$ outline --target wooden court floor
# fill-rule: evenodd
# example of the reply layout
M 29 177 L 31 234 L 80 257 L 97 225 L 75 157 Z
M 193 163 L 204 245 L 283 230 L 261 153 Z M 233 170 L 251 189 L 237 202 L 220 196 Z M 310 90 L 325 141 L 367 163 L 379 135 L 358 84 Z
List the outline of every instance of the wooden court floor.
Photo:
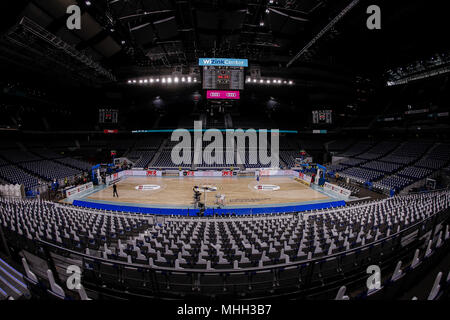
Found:
M 117 183 L 117 188 L 119 197 L 113 197 L 112 186 L 92 194 L 87 197 L 87 199 L 99 200 L 111 202 L 126 203 L 169 206 L 192 206 L 193 202 L 193 187 L 207 185 L 216 187 L 218 191 L 206 192 L 206 199 L 207 206 L 216 206 L 216 194 L 225 194 L 225 206 L 250 206 L 280 204 L 292 204 L 302 202 L 324 200 L 331 198 L 302 184 L 289 177 L 262 177 L 259 183 L 279 186 L 280 190 L 256 190 L 254 187 L 257 183 L 254 177 L 244 177 L 238 178 L 222 177 L 205 178 L 183 177 L 129 177 Z M 135 190 L 138 185 L 159 185 L 161 189 L 153 190 Z M 201 201 L 205 201 L 205 196 L 202 192 Z

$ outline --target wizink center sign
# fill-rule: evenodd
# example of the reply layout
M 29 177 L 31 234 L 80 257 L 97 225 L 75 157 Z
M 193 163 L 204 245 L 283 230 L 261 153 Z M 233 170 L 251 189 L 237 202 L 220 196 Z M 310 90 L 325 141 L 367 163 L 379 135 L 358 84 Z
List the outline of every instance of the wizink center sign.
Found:
M 218 66 L 239 67 L 248 67 L 248 60 L 246 59 L 239 59 L 219 58 L 199 58 L 199 66 Z

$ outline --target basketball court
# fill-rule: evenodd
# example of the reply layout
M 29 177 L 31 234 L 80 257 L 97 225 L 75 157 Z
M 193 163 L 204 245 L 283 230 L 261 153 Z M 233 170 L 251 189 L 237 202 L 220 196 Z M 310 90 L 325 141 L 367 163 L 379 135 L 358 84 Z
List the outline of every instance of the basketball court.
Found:
M 143 212 L 141 208 L 168 209 L 194 209 L 193 189 L 196 185 L 201 191 L 201 202 L 205 202 L 208 209 L 214 208 L 219 210 L 242 209 L 251 210 L 262 209 L 285 208 L 280 210 L 294 211 L 286 208 L 295 208 L 295 211 L 301 211 L 301 207 L 307 210 L 314 208 L 342 205 L 342 200 L 325 193 L 320 187 L 310 187 L 297 181 L 291 177 L 263 177 L 258 183 L 254 177 L 128 177 L 116 182 L 119 197 L 113 197 L 112 186 L 107 186 L 96 187 L 93 191 L 70 200 L 66 198 L 66 202 L 73 202 L 73 204 L 101 209 L 122 210 L 126 206 L 127 210 L 135 208 L 137 212 Z M 218 198 L 224 194 L 223 204 L 219 207 Z
M 329 199 L 329 197 L 302 184 L 289 177 L 272 177 L 262 178 L 259 184 L 265 186 L 279 186 L 279 190 L 265 189 L 258 189 L 255 178 L 246 177 L 234 178 L 224 177 L 203 178 L 189 177 L 130 177 L 117 183 L 119 198 L 114 197 L 111 186 L 88 196 L 87 199 L 94 200 L 114 201 L 123 203 L 144 204 L 160 206 L 190 207 L 193 203 L 193 186 L 209 186 L 216 187 L 218 191 L 210 191 L 202 192 L 201 200 L 204 201 L 206 196 L 206 207 L 215 206 L 216 194 L 225 194 L 225 206 L 243 206 L 266 205 L 293 204 L 301 202 L 323 200 Z M 139 189 L 139 186 L 152 186 L 150 190 L 143 188 Z

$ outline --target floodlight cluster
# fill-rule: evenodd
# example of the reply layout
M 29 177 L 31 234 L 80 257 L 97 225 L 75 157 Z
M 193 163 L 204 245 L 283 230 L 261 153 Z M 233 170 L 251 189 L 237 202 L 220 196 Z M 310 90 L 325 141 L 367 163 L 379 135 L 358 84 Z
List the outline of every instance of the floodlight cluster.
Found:
M 167 84 L 169 85 L 174 84 L 188 84 L 197 83 L 198 81 L 196 77 L 188 76 L 163 76 L 159 77 L 148 77 L 135 79 L 131 79 L 127 80 L 127 84 L 134 85 L 146 85 Z
M 248 84 L 252 84 L 271 85 L 292 85 L 295 83 L 291 80 L 288 80 L 276 78 L 268 79 L 270 78 L 255 78 L 249 77 L 246 79 L 246 83 Z

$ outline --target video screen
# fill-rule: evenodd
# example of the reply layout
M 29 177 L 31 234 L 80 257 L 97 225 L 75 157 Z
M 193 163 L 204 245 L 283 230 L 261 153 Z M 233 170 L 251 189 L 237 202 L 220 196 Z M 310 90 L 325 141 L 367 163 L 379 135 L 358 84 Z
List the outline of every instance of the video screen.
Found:
M 118 123 L 118 110 L 116 109 L 107 109 L 101 108 L 103 109 L 99 109 L 99 123 L 103 124 L 114 123 Z
M 244 90 L 244 82 L 245 76 L 244 71 L 244 67 L 237 67 L 215 66 L 203 66 L 203 89 L 208 90 Z
M 331 124 L 333 123 L 332 118 L 332 110 L 316 110 L 312 111 L 312 123 L 315 124 Z

